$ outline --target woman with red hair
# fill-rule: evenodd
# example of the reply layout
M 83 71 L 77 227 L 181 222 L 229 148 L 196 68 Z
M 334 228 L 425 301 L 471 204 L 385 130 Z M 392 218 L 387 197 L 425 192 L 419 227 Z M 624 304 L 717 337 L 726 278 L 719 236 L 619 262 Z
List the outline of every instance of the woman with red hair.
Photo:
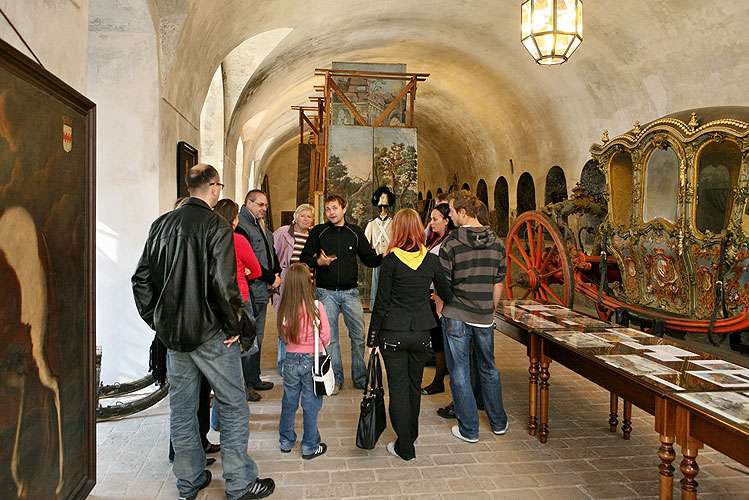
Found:
M 405 460 L 415 459 L 414 442 L 418 436 L 418 424 L 423 370 L 430 346 L 430 330 L 436 323 L 429 304 L 431 292 L 430 285 L 434 283 L 437 295 L 447 303 L 452 299 L 452 292 L 445 278 L 438 257 L 430 253 L 424 245 L 425 239 L 423 225 L 417 212 L 411 209 L 402 209 L 393 217 L 391 242 L 383 258 L 380 270 L 380 279 L 366 345 L 379 348 L 386 366 L 389 390 L 389 411 L 391 423 L 398 437 L 396 441 L 387 445 L 388 452 Z

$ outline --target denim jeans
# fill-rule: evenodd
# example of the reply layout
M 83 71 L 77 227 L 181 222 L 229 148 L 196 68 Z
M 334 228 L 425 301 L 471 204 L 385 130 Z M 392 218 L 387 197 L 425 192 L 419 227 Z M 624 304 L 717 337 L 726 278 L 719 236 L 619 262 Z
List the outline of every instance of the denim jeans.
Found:
M 267 309 L 268 303 L 254 304 L 257 311 L 255 317 L 257 342 L 259 350 L 257 353 L 242 358 L 242 366 L 246 389 L 251 389 L 261 381 L 260 376 L 261 372 L 260 367 L 260 363 L 264 333 Z
M 463 436 L 472 439 L 478 438 L 479 423 L 476 402 L 472 389 L 470 373 L 471 341 L 474 345 L 475 365 L 481 384 L 481 390 L 488 419 L 493 430 L 502 430 L 507 422 L 507 416 L 503 406 L 500 376 L 494 360 L 494 326 L 483 328 L 472 326 L 460 321 L 443 317 L 442 324 L 445 340 L 445 350 L 447 365 L 450 372 L 450 384 L 460 431 Z
M 286 349 L 286 344 L 279 336 L 278 340 L 277 363 L 278 367 L 278 371 L 279 375 L 283 375 L 283 366 L 285 361 Z
M 191 352 L 180 352 L 169 349 L 167 353 L 167 368 L 170 384 L 170 431 L 175 453 L 173 470 L 177 479 L 177 486 L 180 496 L 185 497 L 195 494 L 206 479 L 204 472 L 206 460 L 198 429 L 197 411 L 201 374 L 205 375 L 214 392 L 214 404 L 218 404 L 222 430 L 221 437 L 221 452 L 227 499 L 234 500 L 248 491 L 257 477 L 258 471 L 257 466 L 247 453 L 249 434 L 249 410 L 242 381 L 238 341 L 228 347 L 222 342 L 228 337 L 220 332 Z
M 327 349 L 331 357 L 335 378 L 335 382 L 338 387 L 343 387 L 344 377 L 339 340 L 338 317 L 342 312 L 351 342 L 351 374 L 354 386 L 361 389 L 366 385 L 367 371 L 364 356 L 364 350 L 365 344 L 363 310 L 358 289 L 340 290 L 340 291 L 318 288 L 317 297 L 323 304 L 329 321 L 330 329 L 330 344 Z
M 283 380 L 284 388 L 279 426 L 279 440 L 281 449 L 290 450 L 298 438 L 294 429 L 295 419 L 301 395 L 301 402 L 303 413 L 303 423 L 302 454 L 313 454 L 317 449 L 321 440 L 317 425 L 318 414 L 323 404 L 323 397 L 314 395 L 312 376 L 312 370 L 314 363 L 314 354 L 289 352 L 285 355 L 283 374 Z

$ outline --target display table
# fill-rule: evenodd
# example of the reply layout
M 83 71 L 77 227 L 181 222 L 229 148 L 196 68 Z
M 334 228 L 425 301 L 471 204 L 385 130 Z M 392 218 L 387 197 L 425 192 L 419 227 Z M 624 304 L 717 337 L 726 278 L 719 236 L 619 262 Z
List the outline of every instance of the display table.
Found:
M 740 413 L 749 411 L 749 406 L 736 405 L 734 423 L 718 411 L 709 411 L 696 394 L 713 394 L 711 401 L 725 401 L 727 394 L 742 394 L 749 389 L 749 369 L 719 359 L 690 347 L 686 348 L 679 343 L 627 328 L 612 327 L 605 323 L 557 306 L 546 306 L 528 301 L 503 301 L 497 311 L 498 328 L 526 345 L 529 358 L 529 434 L 534 435 L 537 427 L 541 442 L 546 442 L 549 436 L 548 417 L 551 361 L 556 361 L 612 393 L 612 404 L 617 394 L 625 400 L 623 431 L 626 438 L 631 430 L 631 403 L 655 416 L 655 429 L 660 435 L 661 446 L 659 450 L 660 498 L 671 499 L 673 480 L 674 441 L 680 444 L 684 452 L 682 490 L 683 498 L 695 498 L 697 485 L 694 477 L 699 469 L 696 463 L 697 450 L 704 442 L 746 465 L 749 446 L 746 427 L 737 423 L 748 418 Z M 608 425 L 616 429 L 616 412 L 614 406 Z M 539 420 L 536 424 L 536 406 L 540 406 Z M 537 391 L 539 404 L 535 404 Z

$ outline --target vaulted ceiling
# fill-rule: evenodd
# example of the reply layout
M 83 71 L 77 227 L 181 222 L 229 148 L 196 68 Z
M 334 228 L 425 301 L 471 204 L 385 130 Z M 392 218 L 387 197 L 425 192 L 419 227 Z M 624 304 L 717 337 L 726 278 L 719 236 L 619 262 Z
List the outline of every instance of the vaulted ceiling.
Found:
M 224 62 L 227 105 L 227 145 L 234 147 L 241 136 L 246 157 L 257 161 L 262 170 L 264 160 L 297 133 L 298 116 L 289 107 L 305 103 L 321 79 L 313 77 L 315 67 L 330 67 L 331 61 L 386 62 L 407 63 L 409 71 L 432 74 L 417 92 L 416 115 L 421 148 L 447 173 L 458 170 L 469 179 L 509 171 L 509 159 L 514 159 L 516 176 L 527 170 L 536 176 L 556 164 L 578 172 L 589 157 L 588 148 L 606 128 L 614 135 L 630 128 L 636 119 L 643 123 L 679 109 L 718 105 L 745 105 L 749 90 L 749 40 L 745 35 L 749 18 L 749 2 L 726 2 L 719 0 L 687 0 L 676 2 L 641 0 L 584 2 L 584 41 L 568 63 L 554 67 L 538 67 L 520 43 L 520 1 L 388 0 L 369 2 L 358 0 L 318 1 L 277 0 L 269 1 L 226 0 L 219 2 L 190 0 L 149 0 L 159 33 L 162 95 L 196 124 L 214 72 Z

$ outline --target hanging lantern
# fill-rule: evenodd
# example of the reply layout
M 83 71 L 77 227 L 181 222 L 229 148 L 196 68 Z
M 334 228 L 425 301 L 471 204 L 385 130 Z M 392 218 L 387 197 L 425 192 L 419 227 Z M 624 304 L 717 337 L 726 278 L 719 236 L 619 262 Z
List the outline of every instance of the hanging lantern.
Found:
M 521 7 L 521 42 L 539 64 L 547 65 L 564 63 L 582 42 L 582 0 L 525 0 Z

